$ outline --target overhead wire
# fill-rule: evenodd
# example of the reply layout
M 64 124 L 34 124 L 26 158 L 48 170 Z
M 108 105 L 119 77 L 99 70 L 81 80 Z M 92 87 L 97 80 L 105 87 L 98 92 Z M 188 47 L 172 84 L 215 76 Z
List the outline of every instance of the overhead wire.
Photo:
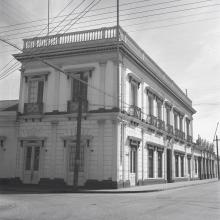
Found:
M 14 29 L 13 27 L 16 26 L 23 25 L 28 23 L 32 23 L 42 21 L 47 21 L 48 18 L 43 18 L 45 19 L 32 20 L 34 21 L 20 23 L 12 25 L 2 26 L 0 26 L 0 30 L 2 28 L 10 28 L 10 27 Z M 120 6 L 122 6 L 132 4 L 136 4 L 141 2 L 145 2 L 152 1 L 154 0 L 141 0 L 139 1 L 135 1 L 127 3 L 120 4 Z M 105 9 L 114 8 L 116 7 L 114 6 L 108 6 L 106 7 L 105 7 L 93 9 L 90 11 L 97 11 Z M 63 16 L 58 16 L 60 17 L 64 17 L 68 15 L 61 15 Z M 79 13 L 75 13 L 75 14 L 79 14 L 82 12 L 77 12 Z
M 141 19 L 145 18 L 158 16 L 170 14 L 181 12 L 189 11 L 198 9 L 205 8 L 212 6 L 219 6 L 220 4 L 216 4 L 214 5 L 202 6 L 191 8 L 183 9 L 172 11 L 165 12 L 153 14 L 139 16 L 130 18 L 120 19 L 120 22 L 123 22 L 133 20 Z M 91 19 L 87 21 L 82 21 L 79 23 L 77 24 L 90 23 L 96 21 L 104 20 L 114 18 L 116 17 L 105 17 L 103 18 Z M 20 39 L 20 37 L 13 37 L 11 38 L 7 38 L 11 40 L 17 39 Z M 115 23 L 112 21 L 108 22 L 105 22 L 105 24 Z M 139 13 L 130 13 L 130 15 L 135 14 L 135 15 Z M 34 35 L 27 35 L 29 36 L 24 36 L 26 37 L 30 37 Z M 11 36 L 12 35 L 7 35 L 3 37 Z M 26 32 L 24 33 L 30 33 L 28 32 L 30 31 Z M 123 17 L 122 14 L 121 17 Z M 83 28 L 83 26 L 80 27 Z M 127 13 L 126 15 L 128 15 Z
M 142 13 L 147 12 L 155 11 L 163 9 L 175 8 L 176 7 L 189 5 L 194 4 L 203 3 L 209 1 L 214 1 L 212 0 L 204 0 L 202 1 L 192 2 L 185 4 L 180 5 L 176 5 L 168 7 L 153 9 L 141 12 Z M 138 6 L 131 8 L 125 9 L 121 9 L 120 12 L 125 12 L 123 11 L 131 10 L 135 9 L 148 7 L 151 6 L 155 6 L 170 3 L 178 1 L 182 1 L 180 0 L 172 0 L 170 1 L 163 2 L 157 3 L 155 3 L 143 6 Z M 84 16 L 84 18 L 96 17 L 102 15 L 115 13 L 115 11 L 109 11 L 111 12 L 106 12 L 98 14 L 88 15 L 90 16 Z M 128 15 L 140 13 L 140 12 L 133 12 L 135 13 L 124 14 L 126 15 L 121 14 L 120 17 L 126 16 Z M 5 33 L 10 32 L 16 30 L 22 30 L 20 29 L 16 29 L 5 31 L 3 32 Z M 39 27 L 39 25 L 36 25 L 37 26 L 32 26 L 24 28 L 22 28 L 23 29 L 31 28 L 35 27 Z M 60 21 L 53 23 L 59 23 L 59 25 L 64 21 L 62 20 L 60 24 Z M 71 14 L 70 12 L 67 16 L 69 17 Z M 90 18 L 89 22 L 93 21 Z M 24 33 L 22 32 L 18 33 L 20 34 Z M 4 35 L 5 38 L 8 35 Z M 113 17 L 108 17 L 111 18 L 115 18 Z M 75 14 L 79 14 L 81 13 L 77 13 Z M 40 25 L 41 26 L 45 25 L 43 24 L 44 25 Z M 73 9 L 72 12 L 74 11 Z M 57 15 L 56 18 L 58 17 Z M 29 32 L 24 32 L 27 33 Z M 208 4 L 207 6 L 209 6 Z M 71 20 L 70 18 L 69 20 Z M 51 22 L 52 24 L 52 21 Z M 46 23 L 45 24 L 46 26 Z
M 8 70 L 10 70 L 10 66 L 9 69 L 4 72 L 0 74 L 0 80 L 6 78 L 6 74 L 7 76 L 11 74 L 8 73 Z M 71 0 L 58 14 L 57 16 L 63 12 L 73 1 L 74 0 Z M 38 35 L 42 33 L 42 31 L 43 31 L 48 27 L 46 26 Z M 7 66 L 9 63 L 13 61 L 14 59 L 14 58 L 10 61 L 9 62 L 8 64 L 5 65 Z M 15 69 L 12 70 L 15 71 Z M 17 62 L 18 64 L 18 61 Z
M 74 76 L 72 76 L 72 78 L 82 83 L 87 85 L 89 87 L 95 90 L 104 94 L 105 95 L 114 99 L 117 99 L 118 101 L 118 97 L 114 96 L 111 94 L 110 94 L 103 90 L 93 85 L 89 84 L 89 83 Z M 53 64 L 49 63 L 46 61 L 42 59 L 37 58 L 40 60 L 40 61 L 49 66 L 55 69 L 56 70 L 57 70 L 64 73 L 65 74 L 66 74 L 65 71 L 64 71 L 58 67 L 54 66 Z M 21 51 L 23 50 L 21 49 L 12 43 L 10 43 L 6 40 L 0 38 L 0 40 L 8 44 L 9 44 L 14 47 Z M 99 2 L 102 0 L 97 1 Z M 130 106 L 131 105 L 127 104 L 128 105 Z M 34 56 L 33 53 L 32 55 Z M 125 102 L 124 104 L 126 104 Z
M 65 33 L 75 24 L 76 24 L 76 22 L 80 20 L 82 17 L 83 16 L 89 12 L 90 10 L 91 9 L 97 5 L 97 3 L 98 5 L 101 0 L 98 0 L 97 2 L 92 5 L 91 3 L 88 8 L 85 9 L 87 10 L 84 10 L 83 14 L 76 19 L 72 24 L 70 23 L 66 30 L 64 30 L 64 34 Z M 59 31 L 63 30 L 63 27 L 62 29 Z M 96 1 L 94 0 L 94 1 L 92 3 Z
M 129 32 L 144 31 L 149 30 L 153 30 L 158 29 L 171 27 L 176 26 L 187 24 L 190 24 L 200 22 L 213 20 L 217 20 L 220 19 L 220 16 L 215 18 L 210 18 L 197 20 L 186 22 L 181 22 L 168 25 L 154 26 L 156 27 L 142 28 L 138 29 L 126 30 Z
M 5 78 L 5 77 L 9 75 L 9 73 L 2 73 L 4 74 L 0 75 L 0 80 Z M 87 12 L 85 9 L 84 12 L 85 10 L 87 14 L 91 8 L 92 9 L 95 5 L 97 5 L 97 3 L 98 3 L 102 0 L 99 0 L 96 4 L 95 3 L 89 10 L 88 7 L 87 5 L 86 9 L 88 9 Z M 92 4 L 89 5 L 89 6 L 90 7 Z M 83 2 L 86 0 L 81 1 Z M 81 5 L 80 3 L 78 6 Z M 92 3 L 96 1 L 94 0 L 94 1 Z M 10 67 L 9 70 L 11 70 Z M 81 17 L 78 19 L 79 20 Z M 76 8 L 77 8 L 77 7 L 76 6 Z M 83 15 L 84 15 L 84 14 L 83 13 Z M 11 68 L 12 68 L 12 67 L 11 66 Z M 13 68 L 13 70 L 14 70 L 14 69 Z M 6 70 L 6 72 L 7 72 L 7 71 Z
M 64 17 L 64 19 L 60 22 L 59 23 L 56 27 L 51 30 L 51 32 L 52 32 L 62 24 L 74 11 L 75 13 L 75 9 L 76 10 L 87 0 L 82 0 L 68 15 Z

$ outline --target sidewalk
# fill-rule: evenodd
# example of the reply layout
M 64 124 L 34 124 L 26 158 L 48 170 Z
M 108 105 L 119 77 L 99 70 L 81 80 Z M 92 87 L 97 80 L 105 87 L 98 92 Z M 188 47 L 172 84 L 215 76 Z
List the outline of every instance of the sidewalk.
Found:
M 216 178 L 212 179 L 201 180 L 177 182 L 173 183 L 159 184 L 140 186 L 131 187 L 127 188 L 113 189 L 87 190 L 89 189 L 80 189 L 76 191 L 71 187 L 70 186 L 62 187 L 51 187 L 47 186 L 31 185 L 16 185 L 4 186 L 0 185 L 0 194 L 16 194 L 31 193 L 36 194 L 45 193 L 111 193 L 109 194 L 116 193 L 141 193 L 154 192 L 167 190 L 186 187 L 198 185 L 202 184 L 206 184 L 218 181 L 218 180 L 219 179 Z
M 168 190 L 179 188 L 187 187 L 192 186 L 203 184 L 206 184 L 218 181 L 217 177 L 212 179 L 199 180 L 191 181 L 176 182 L 172 183 L 160 184 L 148 185 L 131 187 L 127 188 L 113 189 L 95 190 L 82 190 L 79 192 L 84 193 L 141 193 L 154 192 Z

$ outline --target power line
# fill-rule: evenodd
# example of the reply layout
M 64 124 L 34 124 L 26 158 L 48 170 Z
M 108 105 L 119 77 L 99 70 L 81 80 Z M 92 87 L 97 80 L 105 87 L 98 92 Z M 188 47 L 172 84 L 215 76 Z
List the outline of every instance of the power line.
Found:
M 91 7 L 89 8 L 88 9 L 87 11 L 87 8 L 84 10 L 83 14 L 76 19 L 72 24 L 70 22 L 69 27 L 63 32 L 66 33 L 75 23 L 76 25 L 76 22 L 80 20 L 83 16 L 89 12 L 90 10 L 91 9 L 97 5 L 97 3 L 98 5 L 101 0 L 98 0 L 97 2 L 93 4 L 93 3 L 94 2 L 96 1 L 94 0 L 88 7 Z M 60 31 L 61 31 L 64 29 L 62 28 Z
M 1 72 L 15 59 L 11 59 L 0 71 Z M 1 74 L 0 73 L 0 75 L 1 75 Z
M 51 33 L 53 31 L 63 23 L 66 19 L 67 18 L 77 9 L 87 0 L 82 0 L 70 13 L 66 16 L 65 17 L 55 28 L 54 27 L 52 31 L 51 29 Z
M 146 18 L 151 17 L 164 15 L 176 13 L 181 12 L 189 11 L 198 9 L 205 8 L 212 6 L 219 6 L 220 4 L 212 4 L 214 5 L 203 6 L 190 8 L 178 10 L 171 11 L 159 13 L 147 15 L 144 15 L 136 17 L 128 18 L 124 19 L 120 19 L 121 22 L 133 20 Z M 116 18 L 114 17 L 103 17 L 105 18 L 91 19 L 87 21 L 83 21 L 76 23 L 78 24 L 87 23 L 91 23 L 91 22 L 103 20 L 107 19 Z M 121 17 L 129 15 L 135 14 L 135 15 L 140 13 L 141 12 L 134 12 L 136 13 L 124 14 L 126 15 L 121 15 Z M 14 39 L 20 39 L 16 37 L 17 38 L 7 38 L 11 40 Z M 10 35 L 6 35 L 3 37 L 12 36 Z M 106 24 L 110 23 L 114 23 L 112 22 L 106 22 Z M 146 12 L 148 11 L 142 11 L 141 13 Z M 25 33 L 29 33 L 29 30 L 28 32 L 24 32 Z M 22 33 L 22 32 L 20 33 L 21 35 Z M 31 35 L 30 35 L 28 36 L 33 36 Z M 26 37 L 28 37 L 27 35 Z
M 91 4 L 90 5 L 86 7 L 86 9 L 84 9 L 85 13 L 79 18 L 78 19 L 78 20 L 82 18 L 82 16 L 83 16 L 91 10 L 94 6 L 98 4 L 101 0 L 100 0 L 91 7 L 90 6 Z M 16 48 L 20 50 L 18 47 L 16 47 L 12 44 L 10 45 L 13 46 Z M 86 12 L 86 10 L 89 6 L 90 8 L 87 10 Z M 72 23 L 71 27 L 73 25 Z M 2 42 L 7 42 L 5 41 L 4 41 Z M 93 3 L 95 0 L 92 2 Z M 7 75 L 9 75 L 8 73 Z M 9 69 L 10 69 L 10 68 L 9 67 Z M 4 76 L 4 73 L 3 74 Z M 5 79 L 5 76 L 4 77 Z
M 166 7 L 154 9 L 149 10 L 145 11 L 132 13 L 126 14 L 125 15 L 121 14 L 121 17 L 126 16 L 132 14 L 142 13 L 147 12 L 155 11 L 163 9 L 175 8 L 176 7 L 189 5 L 202 3 L 207 2 L 214 1 L 212 0 L 202 0 L 204 1 L 192 2 L 185 4 L 177 5 Z M 131 8 L 125 9 L 121 9 L 120 12 L 121 12 L 134 9 L 143 8 L 147 7 L 152 6 L 160 5 L 175 2 L 180 1 L 182 0 L 172 0 L 170 1 L 166 1 L 166 2 L 150 4 L 145 6 L 138 6 Z M 102 14 L 97 14 L 86 16 L 83 18 L 88 18 L 96 16 L 97 18 L 97 16 L 109 14 L 116 13 L 115 11 L 109 11 L 111 12 L 100 13 Z M 16 29 L 5 31 L 3 32 L 5 33 L 17 30 L 19 30 L 23 29 L 37 27 L 45 25 L 44 24 L 40 25 L 33 26 L 22 28 Z M 70 16 L 72 12 L 73 14 L 74 9 L 73 11 L 66 16 Z M 58 22 L 54 22 L 56 23 L 60 22 L 59 20 Z M 81 13 L 77 13 L 75 14 L 79 14 Z M 109 18 L 113 18 L 115 17 L 111 17 Z M 57 18 L 58 16 L 54 17 Z M 63 19 L 62 22 L 60 23 L 63 23 Z M 52 23 L 52 22 L 53 21 L 49 22 Z M 4 36 L 5 37 L 8 35 Z M 90 20 L 91 22 L 91 19 Z
M 12 25 L 2 26 L 0 26 L 0 30 L 2 28 L 8 28 L 16 26 L 23 25 L 29 23 L 31 23 L 43 21 L 47 20 L 47 18 L 43 18 L 45 19 L 32 20 L 34 21 L 20 23 Z M 127 5 L 141 3 L 139 2 L 154 1 L 152 0 L 139 0 L 141 1 L 137 1 L 126 3 L 120 4 L 120 6 L 122 6 Z M 109 7 L 104 7 L 96 9 L 90 10 L 93 11 L 97 11 L 105 9 L 114 8 L 116 7 L 114 6 L 107 6 Z M 68 15 L 62 15 L 64 16 L 58 16 L 60 17 L 64 17 Z M 81 12 L 77 12 L 79 13 L 74 13 L 77 14 L 81 14 Z
M 133 8 L 124 9 L 120 10 L 120 12 L 133 9 L 146 7 L 158 5 L 174 2 L 179 1 L 183 1 L 181 0 L 173 0 L 169 1 L 160 3 L 153 4 L 145 6 L 141 6 Z M 45 23 L 46 24 L 32 26 L 21 28 L 19 28 L 11 30 L 4 31 L 4 33 L 12 32 L 12 31 L 24 29 L 36 27 L 43 26 L 47 24 Z M 102 14 L 97 14 L 86 16 L 83 17 L 85 18 L 92 17 L 97 16 L 95 17 L 102 15 L 116 13 L 116 11 L 109 11 L 111 12 L 100 13 Z M 66 17 L 72 14 L 73 14 L 74 9 L 68 15 L 60 16 L 60 17 L 65 17 L 65 19 L 64 19 L 65 21 Z M 77 13 L 74 13 L 75 14 L 81 14 L 81 12 Z M 52 23 L 52 21 L 55 20 L 54 17 L 53 19 L 50 23 Z M 58 23 L 61 21 L 56 21 L 58 22 L 54 22 L 54 23 Z M 110 7 L 113 8 L 111 7 L 115 8 L 115 6 Z M 107 6 L 106 8 L 102 8 L 104 9 L 108 8 Z M 59 16 L 56 16 L 55 18 L 59 17 Z M 73 19 L 68 19 L 71 20 Z M 141 2 L 143 2 L 142 0 Z M 90 11 L 92 11 L 91 9 Z
M 6 71 L 1 74 L 0 75 L 0 79 L 3 79 L 7 76 L 11 74 L 11 73 L 9 73 L 7 72 L 12 69 L 10 68 L 13 66 L 9 67 Z M 58 14 L 57 16 L 63 12 L 73 1 L 74 0 L 71 0 Z M 42 31 L 43 31 L 47 28 L 46 26 L 38 35 L 41 33 L 42 33 Z M 14 58 L 7 64 L 5 65 L 8 66 L 8 64 L 14 60 Z M 13 68 L 12 73 L 13 73 L 15 71 Z
M 154 20 L 141 22 L 132 24 L 124 25 L 123 26 L 125 27 L 134 26 L 142 24 L 144 24 L 148 23 L 148 24 L 160 22 L 172 20 L 176 20 L 182 18 L 195 17 L 193 16 L 203 15 L 208 13 L 209 15 L 209 12 L 199 12 L 201 13 L 196 13 L 188 15 L 178 16 L 176 17 L 166 18 Z M 216 12 L 220 13 L 218 12 L 220 11 L 212 11 L 212 14 Z
M 220 19 L 220 17 L 215 17 L 217 18 L 203 19 L 197 20 L 188 22 L 184 22 L 172 24 L 170 25 L 158 26 L 147 28 L 135 29 L 135 30 L 133 29 L 127 32 L 134 32 L 139 31 L 152 30 L 156 29 L 165 28 L 176 26 L 178 26 L 186 24 L 190 24 L 200 22 L 214 20 Z

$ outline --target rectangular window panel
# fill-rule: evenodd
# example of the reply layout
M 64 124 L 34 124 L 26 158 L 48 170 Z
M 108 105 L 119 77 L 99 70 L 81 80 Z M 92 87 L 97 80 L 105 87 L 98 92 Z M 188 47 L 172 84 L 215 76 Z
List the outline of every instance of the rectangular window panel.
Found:
M 181 177 L 184 177 L 184 158 L 185 157 L 181 156 Z
M 166 109 L 166 123 L 169 124 L 170 124 L 170 111 L 167 107 Z
M 177 129 L 178 128 L 177 124 L 178 124 L 177 120 L 177 116 L 178 115 L 174 114 L 174 128 Z
M 149 110 L 149 115 L 153 115 L 153 98 L 150 96 L 148 96 Z
M 73 172 L 74 171 L 75 161 L 76 145 L 75 143 L 73 146 L 72 144 L 69 148 L 69 171 Z M 84 170 L 84 146 L 82 143 L 80 146 L 80 156 L 79 171 L 83 172 Z
M 162 119 L 162 107 L 161 103 L 158 102 L 157 105 L 157 115 L 158 119 Z
M 80 89 L 82 86 L 82 93 L 81 95 L 82 99 L 87 100 L 87 84 L 83 83 L 82 84 L 79 80 L 72 78 L 72 101 L 77 101 L 79 97 L 80 93 Z M 85 76 L 83 77 L 83 81 L 88 82 L 88 78 L 89 77 Z M 73 76 L 76 77 L 79 79 L 80 79 L 80 76 L 78 75 Z
M 43 103 L 43 95 L 44 85 L 44 81 L 38 81 L 38 90 L 37 99 L 37 103 Z
M 188 174 L 192 173 L 191 172 L 191 160 L 192 159 L 188 158 Z
M 162 177 L 162 152 L 158 151 L 158 177 Z
M 135 149 L 131 149 L 130 154 L 130 173 L 136 173 L 136 161 L 137 163 L 136 158 L 136 150 Z
M 189 134 L 189 129 L 190 121 L 186 120 L 186 132 L 188 136 Z
M 33 165 L 34 171 L 38 171 L 39 169 L 39 165 L 40 151 L 40 147 L 35 147 L 34 150 L 34 164 Z
M 195 157 L 195 173 L 197 173 L 197 159 Z
M 148 160 L 149 174 L 149 178 L 153 178 L 154 177 L 153 170 L 154 168 L 153 163 L 154 155 L 153 157 L 154 152 L 153 149 L 149 149 L 148 152 Z
M 37 103 L 38 86 L 38 81 L 36 80 L 32 80 L 29 82 L 28 97 L 28 102 L 31 103 Z
M 180 117 L 180 128 L 179 128 L 182 132 L 183 128 L 183 122 L 182 124 L 183 119 L 184 118 Z
M 179 175 L 179 162 L 178 157 L 180 156 L 176 155 L 175 158 L 175 173 L 177 178 Z
M 137 106 L 137 85 L 136 85 L 133 83 L 131 83 L 131 103 L 129 104 Z
M 32 147 L 27 147 L 26 152 L 26 157 L 25 170 L 31 170 L 31 161 L 32 151 Z

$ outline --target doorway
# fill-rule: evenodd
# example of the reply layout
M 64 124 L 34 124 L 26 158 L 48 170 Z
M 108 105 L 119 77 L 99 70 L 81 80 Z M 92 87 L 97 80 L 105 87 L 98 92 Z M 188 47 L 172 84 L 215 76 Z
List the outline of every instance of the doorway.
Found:
M 130 184 L 131 186 L 135 186 L 137 182 L 137 147 L 131 146 L 130 149 Z
M 76 143 L 75 141 L 71 141 L 68 143 L 67 156 L 67 184 L 69 185 L 73 185 L 74 181 L 74 169 L 75 165 L 76 147 Z M 82 181 L 84 180 L 85 159 L 84 161 L 85 153 L 85 147 L 84 143 L 81 143 L 80 146 L 80 157 L 78 163 L 79 163 L 78 172 L 78 184 L 81 185 L 82 185 Z
M 25 156 L 24 173 L 24 183 L 29 184 L 37 184 L 39 180 L 39 171 L 40 153 L 40 146 L 32 146 L 30 145 L 25 147 Z
M 172 182 L 172 153 L 171 149 L 167 149 L 167 182 L 170 183 Z

